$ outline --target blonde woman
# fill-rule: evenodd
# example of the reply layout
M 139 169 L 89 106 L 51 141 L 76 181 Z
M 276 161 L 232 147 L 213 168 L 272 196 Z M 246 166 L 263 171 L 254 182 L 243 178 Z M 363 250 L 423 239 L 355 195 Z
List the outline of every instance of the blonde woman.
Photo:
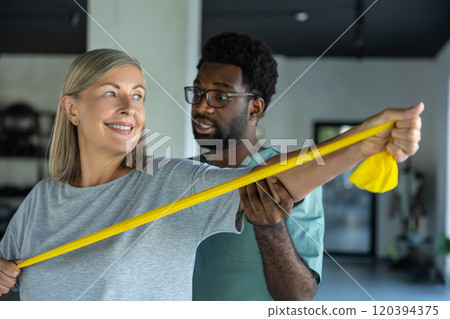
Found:
M 77 58 L 70 67 L 63 86 L 52 138 L 49 163 L 51 177 L 38 183 L 24 201 L 13 218 L 0 244 L 0 294 L 6 294 L 13 288 L 19 290 L 21 300 L 190 300 L 195 250 L 203 239 L 217 232 L 239 232 L 241 224 L 240 194 L 247 220 L 262 227 L 278 223 L 286 217 L 282 209 L 269 200 L 253 185 L 221 196 L 94 244 L 20 270 L 16 266 L 17 260 L 31 257 L 126 219 L 246 173 L 250 169 L 220 169 L 206 165 L 193 165 L 191 161 L 173 159 L 151 174 L 126 166 L 127 140 L 142 131 L 145 121 L 144 99 L 146 94 L 144 77 L 140 66 L 135 60 L 121 51 L 102 49 L 88 52 Z M 356 131 L 392 120 L 397 120 L 397 128 L 325 157 L 326 166 L 317 166 L 313 163 L 297 167 L 261 183 L 266 189 L 271 182 L 284 208 L 300 200 L 313 189 L 353 166 L 367 156 L 388 149 L 400 162 L 417 151 L 420 137 L 420 116 L 424 105 L 419 105 L 405 110 L 389 110 L 369 119 L 353 130 Z M 261 206 L 272 206 L 262 210 L 272 212 L 270 216 L 258 215 Z

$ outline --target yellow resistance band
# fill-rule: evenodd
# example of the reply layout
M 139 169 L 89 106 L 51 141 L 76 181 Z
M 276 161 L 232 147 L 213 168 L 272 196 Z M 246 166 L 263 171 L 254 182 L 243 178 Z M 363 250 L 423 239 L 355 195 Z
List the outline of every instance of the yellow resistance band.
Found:
M 355 134 L 332 143 L 320 148 L 313 152 L 310 151 L 290 158 L 285 161 L 271 165 L 197 193 L 131 218 L 61 246 L 26 260 L 18 265 L 19 269 L 60 255 L 91 244 L 144 224 L 155 220 L 159 218 L 163 215 L 168 215 L 202 202 L 253 183 L 291 168 L 302 163 L 307 162 L 358 142 L 392 127 L 395 122 L 389 122 Z

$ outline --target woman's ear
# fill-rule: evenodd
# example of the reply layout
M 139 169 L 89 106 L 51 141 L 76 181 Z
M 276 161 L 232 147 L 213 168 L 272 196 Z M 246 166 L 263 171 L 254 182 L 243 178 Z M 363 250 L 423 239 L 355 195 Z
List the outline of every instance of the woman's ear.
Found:
M 62 97 L 60 102 L 60 106 L 66 115 L 69 120 L 73 125 L 77 126 L 79 125 L 78 106 L 76 102 L 73 98 L 73 97 L 69 95 L 66 95 Z
M 249 119 L 254 120 L 259 118 L 263 113 L 265 107 L 265 103 L 264 99 L 259 97 L 251 100 L 250 110 L 250 114 Z

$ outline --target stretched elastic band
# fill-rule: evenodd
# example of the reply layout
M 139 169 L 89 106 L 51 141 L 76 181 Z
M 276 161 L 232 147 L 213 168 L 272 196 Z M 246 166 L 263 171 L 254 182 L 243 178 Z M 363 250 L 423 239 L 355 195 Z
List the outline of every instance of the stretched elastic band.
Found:
M 77 249 L 91 244 L 147 223 L 155 220 L 163 214 L 166 216 L 199 203 L 237 189 L 289 169 L 295 166 L 307 162 L 358 142 L 369 137 L 379 133 L 394 126 L 394 122 L 389 122 L 355 134 L 319 148 L 313 152 L 311 151 L 290 158 L 286 160 L 263 168 L 197 193 L 139 215 L 126 220 L 91 234 L 26 260 L 18 265 L 19 268 L 23 268 Z

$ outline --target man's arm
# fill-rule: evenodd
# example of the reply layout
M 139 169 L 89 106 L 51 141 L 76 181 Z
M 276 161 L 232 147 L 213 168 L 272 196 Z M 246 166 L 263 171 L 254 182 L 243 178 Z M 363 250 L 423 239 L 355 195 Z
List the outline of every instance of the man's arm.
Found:
M 316 290 L 316 281 L 311 271 L 307 265 L 296 252 L 285 224 L 284 219 L 278 223 L 272 226 L 262 226 L 254 225 L 255 236 L 262 258 L 265 278 L 267 287 L 274 300 L 312 300 Z M 252 197 L 257 192 L 259 197 L 250 199 L 245 189 L 241 189 L 241 198 L 244 206 L 245 214 L 249 216 L 270 214 L 278 211 L 286 217 L 289 216 L 293 207 L 293 200 L 291 196 L 284 186 L 280 182 L 272 180 L 271 186 L 265 179 L 252 186 L 258 188 L 250 193 Z M 278 196 L 277 202 L 269 195 L 270 191 Z
M 256 239 L 262 256 L 265 278 L 268 289 L 274 300 L 312 300 L 315 294 L 317 286 L 316 280 L 308 266 L 296 252 L 293 245 L 284 221 L 282 221 L 275 225 L 267 227 L 261 226 L 254 226 Z

